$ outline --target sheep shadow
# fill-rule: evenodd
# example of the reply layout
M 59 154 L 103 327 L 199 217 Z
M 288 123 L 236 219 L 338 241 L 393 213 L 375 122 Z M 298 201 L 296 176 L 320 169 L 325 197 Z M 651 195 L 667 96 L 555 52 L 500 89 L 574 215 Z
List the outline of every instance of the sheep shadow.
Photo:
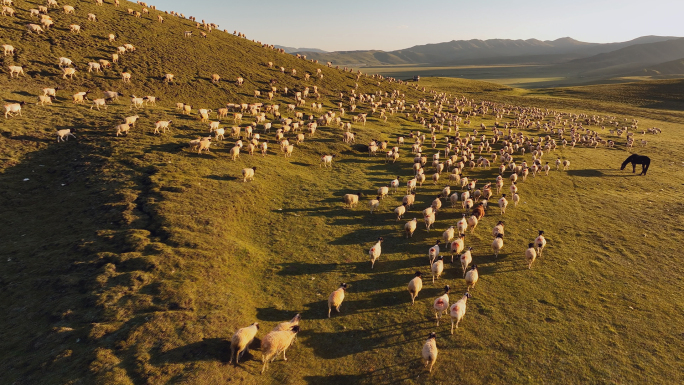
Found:
M 291 162 L 290 164 L 304 167 L 309 167 L 313 165 L 307 163 L 301 162 Z
M 323 264 L 313 263 L 291 262 L 293 263 L 281 263 L 276 266 L 280 266 L 280 270 L 275 274 L 282 276 L 291 276 L 314 275 L 333 272 L 337 270 L 340 264 L 334 263 Z
M 256 317 L 258 321 L 273 322 L 285 322 L 290 320 L 298 313 L 290 310 L 285 310 L 277 309 L 273 307 L 269 307 L 267 308 L 257 308 L 257 313 Z
M 423 340 L 426 334 L 425 330 L 434 328 L 433 320 L 427 320 L 416 322 L 395 323 L 375 328 L 336 331 L 332 332 L 320 332 L 313 330 L 305 330 L 299 333 L 307 337 L 305 344 L 314 350 L 315 355 L 324 359 L 337 359 L 371 350 L 403 346 L 409 343 Z M 397 341 L 389 341 L 396 338 Z M 337 318 L 334 315 L 331 319 Z
M 160 352 L 153 354 L 152 361 L 154 365 L 195 362 L 204 361 L 219 361 L 225 363 L 229 362 L 230 356 L 230 340 L 221 338 L 209 338 L 201 341 L 178 347 L 165 352 Z M 242 361 L 253 360 L 253 356 L 247 351 L 243 356 Z M 256 345 L 260 345 L 260 341 L 250 344 L 250 348 L 257 348 Z
M 304 380 L 311 384 L 391 384 L 403 383 L 404 381 L 416 379 L 425 372 L 422 363 L 418 358 L 414 358 L 379 368 L 369 367 L 366 372 L 357 375 L 347 374 L 342 374 L 323 376 L 305 376 Z
M 206 179 L 210 179 L 218 181 L 233 181 L 238 180 L 238 178 L 233 176 L 225 175 L 209 175 L 205 176 Z

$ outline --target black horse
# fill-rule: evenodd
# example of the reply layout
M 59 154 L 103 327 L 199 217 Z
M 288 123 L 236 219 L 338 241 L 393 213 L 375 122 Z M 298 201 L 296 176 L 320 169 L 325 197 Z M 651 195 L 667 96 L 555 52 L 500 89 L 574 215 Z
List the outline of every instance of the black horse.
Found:
M 637 163 L 642 165 L 642 171 L 640 175 L 646 175 L 648 169 L 650 165 L 650 158 L 646 156 L 641 156 L 636 154 L 632 154 L 622 163 L 621 170 L 624 170 L 628 163 L 631 163 L 633 167 L 633 173 L 635 173 Z

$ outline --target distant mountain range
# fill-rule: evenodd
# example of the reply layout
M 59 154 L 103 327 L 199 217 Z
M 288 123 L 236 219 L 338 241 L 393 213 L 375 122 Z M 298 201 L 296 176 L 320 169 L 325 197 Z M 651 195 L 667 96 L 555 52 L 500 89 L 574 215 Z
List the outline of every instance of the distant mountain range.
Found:
M 664 77 L 668 75 L 684 75 L 684 38 L 671 36 L 644 36 L 629 41 L 612 43 L 590 43 L 578 41 L 568 37 L 550 41 L 543 41 L 535 39 L 523 40 L 498 39 L 482 40 L 456 40 L 443 43 L 420 45 L 400 50 L 386 52 L 377 50 L 324 52 L 308 50 L 292 51 L 307 55 L 307 58 L 355 68 L 387 66 L 394 69 L 398 66 L 440 66 L 531 65 L 543 66 L 541 70 L 546 77 L 557 77 L 574 82 L 593 81 L 621 76 L 636 76 L 643 75 Z M 469 77 L 467 73 L 463 77 Z
M 550 41 L 543 41 L 535 39 L 521 40 L 500 39 L 480 40 L 456 40 L 443 43 L 420 45 L 405 49 L 387 52 L 377 50 L 324 52 L 302 49 L 291 52 L 306 54 L 308 58 L 316 59 L 320 61 L 331 61 L 338 65 L 368 66 L 420 64 L 442 65 L 479 64 L 483 62 L 490 64 L 509 64 L 513 62 L 521 63 L 526 61 L 537 64 L 545 64 L 563 62 L 609 52 L 634 45 L 654 43 L 677 39 L 679 37 L 665 36 L 644 36 L 627 42 L 609 43 L 590 43 L 578 41 L 568 37 Z

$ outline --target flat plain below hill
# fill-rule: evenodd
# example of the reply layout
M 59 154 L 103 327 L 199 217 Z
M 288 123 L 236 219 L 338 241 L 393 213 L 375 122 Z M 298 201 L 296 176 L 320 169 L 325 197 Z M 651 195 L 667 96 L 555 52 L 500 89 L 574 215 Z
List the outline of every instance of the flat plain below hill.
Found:
M 22 116 L 3 120 L 0 141 L 0 225 L 3 230 L 0 277 L 0 368 L 4 384 L 306 383 L 310 384 L 655 383 L 682 383 L 684 342 L 681 318 L 684 312 L 683 269 L 678 257 L 684 209 L 682 111 L 637 107 L 629 101 L 596 100 L 601 91 L 557 95 L 558 90 L 535 94 L 490 83 L 438 78 L 421 80 L 428 93 L 362 76 L 357 92 L 371 94 L 399 89 L 413 105 L 420 98 L 432 99 L 431 90 L 474 99 L 639 121 L 639 128 L 660 127 L 662 135 L 638 134 L 635 149 L 625 149 L 625 140 L 593 125 L 603 138 L 617 141 L 615 148 L 560 147 L 543 160 L 568 159 L 571 167 L 518 182 L 521 203 L 501 216 L 493 203 L 475 231 L 466 235 L 481 275 L 459 329 L 451 336 L 448 319 L 436 328 L 432 303 L 446 283 L 452 286 L 452 302 L 466 290 L 459 266 L 447 264 L 443 278 L 431 283 L 427 251 L 462 216 L 463 210 L 445 203 L 429 233 L 421 222 L 412 239 L 403 238 L 403 225 L 427 207 L 447 183 L 447 174 L 418 188 L 415 206 L 398 222 L 392 210 L 399 205 L 414 164 L 409 142 L 401 147 L 398 163 L 385 163 L 384 155 L 368 156 L 366 145 L 373 139 L 396 142 L 397 136 L 426 128 L 401 114 L 390 115 L 386 122 L 371 114 L 367 124 L 352 123 L 357 144 L 343 144 L 341 128 L 325 125 L 296 146 L 292 158 L 285 158 L 274 143 L 274 133 L 259 133 L 272 145 L 266 157 L 244 153 L 234 162 L 228 154 L 236 139 L 213 142 L 210 153 L 190 152 L 187 141 L 208 134 L 208 125 L 173 108 L 179 102 L 215 109 L 229 102 L 256 102 L 252 95 L 276 77 L 279 87 L 303 88 L 303 72 L 322 68 L 325 78 L 317 81 L 325 111 L 334 110 L 357 81 L 353 75 L 274 53 L 248 41 L 214 30 L 206 40 L 182 40 L 182 31 L 195 26 L 172 16 L 159 31 L 152 20 L 118 15 L 110 3 L 102 7 L 79 1 L 77 18 L 95 10 L 105 27 L 91 34 L 95 41 L 119 25 L 121 38 L 139 47 L 122 65 L 133 70 L 133 85 L 121 86 L 117 71 L 63 82 L 55 58 L 80 55 L 79 64 L 106 56 L 116 45 L 101 47 L 101 53 L 59 29 L 44 40 L 26 34 L 5 17 L 0 20 L 11 32 L 4 40 L 24 49 L 17 59 L 31 70 L 19 80 L 2 75 L 0 97 L 6 101 L 35 101 L 42 86 L 61 86 L 54 106 L 25 105 Z M 300 312 L 302 329 L 285 362 L 279 357 L 262 376 L 258 340 L 240 365 L 228 365 L 229 339 L 237 328 L 260 322 L 258 338 Z M 84 90 L 121 90 L 127 95 L 100 112 L 70 102 L 71 93 Z M 440 354 L 431 375 L 423 369 L 419 352 L 429 332 L 436 332 Z M 648 176 L 641 177 L 617 168 L 632 151 L 652 158 Z M 382 200 L 379 212 L 371 215 L 366 205 L 377 189 L 398 176 L 402 183 L 400 190 Z M 540 230 L 544 230 L 549 244 L 529 271 L 522 253 Z M 340 313 L 327 320 L 327 296 L 343 281 L 350 285 Z M 491 229 L 499 219 L 506 222 L 505 246 L 498 259 L 491 254 Z M 160 95 L 158 105 L 131 112 L 128 95 Z M 141 119 L 128 136 L 115 137 L 112 127 L 134 112 Z M 406 286 L 416 270 L 424 273 L 424 287 L 413 307 Z M 494 181 L 497 170 L 465 168 L 464 176 L 478 179 L 478 186 Z M 381 259 L 371 271 L 367 251 L 380 235 L 385 238 Z M 343 208 L 342 195 L 361 191 L 365 196 L 356 209 Z M 478 116 L 460 129 L 463 136 L 495 120 Z M 168 67 L 163 59 L 180 48 L 195 53 Z M 74 128 L 77 139 L 56 143 L 55 128 Z M 171 133 L 153 135 L 153 123 L 161 119 L 172 119 Z M 265 67 L 268 60 L 301 72 L 296 78 Z M 318 167 L 322 154 L 337 154 L 331 170 Z M 255 181 L 242 183 L 240 170 L 257 166 Z M 164 86 L 161 75 L 175 72 L 181 84 Z M 230 80 L 212 86 L 208 76 L 215 72 Z M 232 79 L 242 74 L 249 85 L 238 89 Z M 524 129 L 523 134 L 539 138 L 548 132 Z M 284 106 L 295 99 L 280 94 L 275 102 Z M 359 103 L 358 112 L 370 112 L 369 105 Z M 515 161 L 532 161 L 529 152 Z M 65 39 L 61 46 L 48 39 Z M 18 6 L 25 12 L 33 3 Z

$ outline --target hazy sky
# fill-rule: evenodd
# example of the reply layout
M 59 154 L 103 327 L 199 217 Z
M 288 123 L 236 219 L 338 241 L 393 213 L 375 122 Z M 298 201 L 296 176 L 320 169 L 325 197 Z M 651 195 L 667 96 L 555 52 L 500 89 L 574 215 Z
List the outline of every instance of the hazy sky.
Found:
M 264 0 L 227 1 L 223 0 L 165 0 L 157 2 L 149 0 L 148 4 L 156 4 L 160 10 L 172 10 L 219 24 L 222 29 L 242 31 L 249 38 L 267 43 L 302 48 L 318 48 L 330 51 L 375 49 L 392 50 L 423 44 L 466 39 L 489 39 L 494 38 L 551 40 L 567 36 L 586 42 L 607 42 L 624 41 L 646 35 L 684 36 L 684 0 L 483 0 L 453 1 L 423 0 L 418 1 L 398 0 L 340 0 L 336 1 Z

